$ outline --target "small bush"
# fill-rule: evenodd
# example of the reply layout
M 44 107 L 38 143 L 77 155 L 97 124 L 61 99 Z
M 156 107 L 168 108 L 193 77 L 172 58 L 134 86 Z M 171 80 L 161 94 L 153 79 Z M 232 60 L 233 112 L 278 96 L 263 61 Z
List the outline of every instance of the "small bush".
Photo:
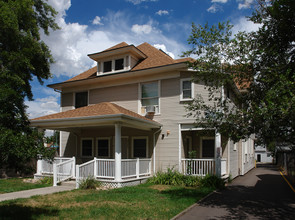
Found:
M 53 185 L 53 177 L 45 177 L 41 178 L 38 182 L 38 183 L 43 184 L 49 185 Z
M 205 177 L 201 178 L 200 182 L 201 184 L 201 186 L 210 188 L 219 189 L 223 189 L 225 187 L 225 183 L 224 180 L 220 178 L 215 175 L 206 175 Z
M 79 189 L 95 189 L 101 185 L 101 183 L 93 178 L 94 177 L 87 177 L 87 178 L 80 181 L 79 185 Z
M 178 172 L 173 170 L 173 167 L 172 169 L 168 168 L 167 172 L 157 172 L 157 174 L 151 178 L 149 179 L 149 183 L 165 185 L 183 186 L 192 187 L 196 187 L 200 185 L 199 180 L 199 178 L 195 176 L 186 176 Z

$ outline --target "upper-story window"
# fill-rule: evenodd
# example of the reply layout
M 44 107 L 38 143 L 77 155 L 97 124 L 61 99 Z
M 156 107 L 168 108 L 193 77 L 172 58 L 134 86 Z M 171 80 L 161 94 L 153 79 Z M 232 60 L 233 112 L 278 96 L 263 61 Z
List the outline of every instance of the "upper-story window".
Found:
M 88 92 L 77 92 L 75 95 L 75 108 L 78 108 L 83 107 L 88 105 Z
M 107 61 L 103 63 L 103 72 L 108 72 L 112 71 L 112 61 Z
M 144 114 L 148 112 L 149 111 L 154 111 L 155 113 L 159 113 L 159 87 L 158 80 L 157 82 L 145 83 L 141 84 L 141 113 Z
M 181 79 L 181 87 L 180 85 L 181 91 L 181 96 L 180 98 L 182 101 L 191 100 L 194 98 L 193 87 L 194 84 L 193 83 L 191 79 Z
M 115 70 L 120 70 L 124 69 L 124 59 L 122 58 L 123 59 L 119 59 L 115 60 Z

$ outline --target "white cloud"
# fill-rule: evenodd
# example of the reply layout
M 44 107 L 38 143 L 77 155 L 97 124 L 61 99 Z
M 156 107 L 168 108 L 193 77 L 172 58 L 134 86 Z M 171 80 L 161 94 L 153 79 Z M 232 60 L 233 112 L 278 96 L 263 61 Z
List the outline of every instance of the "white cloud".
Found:
M 244 0 L 244 2 L 243 3 L 239 3 L 238 8 L 238 9 L 242 10 L 240 9 L 245 9 L 250 8 L 254 0 Z
M 52 96 L 48 96 L 50 97 L 36 99 L 35 101 L 26 101 L 25 103 L 28 107 L 27 113 L 28 113 L 30 119 L 34 118 L 39 117 L 50 114 L 57 113 L 60 111 L 60 106 L 57 101 L 57 97 Z
M 92 24 L 97 25 L 103 25 L 103 23 L 101 23 L 101 18 L 98 16 L 96 16 L 92 22 Z
M 156 12 L 156 14 L 162 16 L 163 15 L 167 15 L 170 13 L 166 10 L 158 10 L 160 11 Z
M 167 51 L 167 49 L 165 45 L 163 44 L 154 44 L 153 46 L 158 49 L 160 49 L 166 53 L 167 54 L 174 59 L 175 57 L 175 55 L 171 52 Z
M 215 3 L 227 3 L 228 0 L 213 0 L 210 2 Z
M 152 26 L 148 24 L 142 25 L 134 24 L 136 25 L 133 25 L 131 29 L 134 33 L 139 34 L 148 34 L 152 32 Z
M 155 2 L 159 0 L 127 0 L 125 1 L 130 2 L 134 4 L 135 5 L 137 5 L 143 2 Z
M 222 9 L 222 7 L 217 4 L 214 4 L 206 10 L 211 13 L 216 13 L 217 11 L 221 11 Z
M 240 17 L 239 19 L 235 19 L 236 21 L 236 23 L 233 23 L 234 27 L 232 29 L 233 34 L 237 34 L 240 31 L 247 31 L 245 32 L 257 31 L 261 26 L 260 24 L 256 24 L 251 21 L 250 21 L 245 17 Z

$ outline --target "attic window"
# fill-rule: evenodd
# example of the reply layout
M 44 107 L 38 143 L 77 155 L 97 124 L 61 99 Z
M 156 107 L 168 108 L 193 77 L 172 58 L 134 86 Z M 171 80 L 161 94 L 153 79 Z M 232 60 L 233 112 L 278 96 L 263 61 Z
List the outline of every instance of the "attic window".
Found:
M 112 61 L 107 61 L 103 63 L 103 72 L 108 72 L 112 71 Z
M 115 70 L 119 70 L 124 69 L 124 59 L 119 59 L 115 60 Z

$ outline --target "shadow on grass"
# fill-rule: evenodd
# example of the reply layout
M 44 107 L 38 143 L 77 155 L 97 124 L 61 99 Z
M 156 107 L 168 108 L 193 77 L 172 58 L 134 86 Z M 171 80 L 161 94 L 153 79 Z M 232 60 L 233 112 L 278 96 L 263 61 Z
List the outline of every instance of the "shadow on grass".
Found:
M 35 219 L 38 217 L 58 217 L 59 211 L 60 210 L 49 208 L 44 208 L 30 207 L 21 205 L 13 204 L 3 204 L 5 205 L 0 205 L 0 219 L 6 219 L 4 220 L 11 219 Z
M 194 201 L 195 202 L 199 201 L 199 200 L 207 195 L 213 191 L 213 189 L 209 188 L 173 188 L 171 189 L 165 190 L 160 193 L 163 194 L 164 194 L 174 200 L 189 199 Z

